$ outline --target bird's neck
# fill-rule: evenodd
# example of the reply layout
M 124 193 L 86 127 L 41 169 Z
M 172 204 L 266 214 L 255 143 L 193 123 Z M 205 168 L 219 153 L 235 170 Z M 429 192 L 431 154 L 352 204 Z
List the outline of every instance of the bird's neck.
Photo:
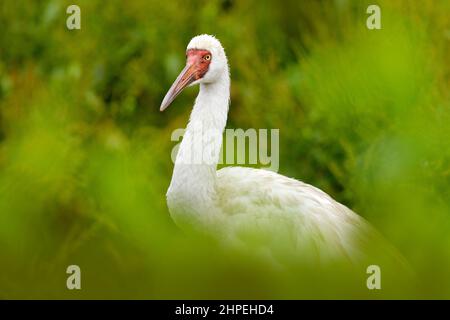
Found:
M 216 194 L 216 170 L 220 155 L 223 131 L 226 125 L 229 101 L 230 83 L 228 72 L 224 72 L 220 79 L 213 83 L 200 85 L 200 90 L 195 102 L 183 139 L 180 145 L 176 159 L 171 183 L 167 194 L 169 207 L 174 220 L 178 223 L 198 224 L 198 222 L 208 223 L 208 219 L 214 219 L 217 213 L 215 204 Z

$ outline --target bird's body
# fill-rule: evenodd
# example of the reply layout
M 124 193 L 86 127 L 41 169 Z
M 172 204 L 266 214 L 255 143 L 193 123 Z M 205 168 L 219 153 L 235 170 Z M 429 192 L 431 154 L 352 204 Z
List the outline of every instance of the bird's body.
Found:
M 218 188 L 220 206 L 226 214 L 229 221 L 230 227 L 228 232 L 244 246 L 249 239 L 254 247 L 276 261 L 283 260 L 282 254 L 288 253 L 288 258 L 307 262 L 318 263 L 336 261 L 343 258 L 352 262 L 360 261 L 363 257 L 360 248 L 362 238 L 358 239 L 359 235 L 368 231 L 367 224 L 358 216 L 346 207 L 338 203 L 322 191 L 312 186 L 270 171 L 236 167 L 223 169 L 218 172 Z M 239 183 L 239 188 L 235 187 L 235 183 Z M 276 250 L 281 248 L 281 254 Z
M 214 192 L 204 194 L 192 185 L 186 186 L 190 190 L 182 197 L 180 191 L 169 190 L 167 197 L 172 218 L 182 227 L 208 233 L 229 245 L 245 249 L 249 247 L 255 252 L 280 262 L 284 253 L 289 252 L 289 259 L 298 259 L 309 263 L 337 261 L 343 259 L 356 263 L 365 259 L 363 249 L 368 247 L 370 237 L 375 235 L 371 227 L 359 216 L 343 205 L 337 202 L 321 190 L 297 180 L 266 170 L 241 167 L 227 167 L 217 171 Z
M 180 226 L 211 234 L 227 243 L 250 248 L 279 261 L 286 254 L 294 258 L 320 262 L 338 259 L 345 259 L 354 262 L 365 258 L 364 247 L 374 239 L 376 233 L 365 220 L 343 205 L 334 200 L 324 192 L 312 186 L 267 170 L 238 167 L 227 167 L 217 171 L 217 165 L 222 144 L 222 134 L 226 124 L 230 93 L 230 81 L 227 60 L 220 42 L 212 36 L 202 35 L 192 39 L 187 48 L 188 64 L 167 94 L 160 109 L 165 109 L 185 86 L 200 83 L 200 90 L 177 155 L 171 183 L 167 193 L 167 200 L 170 213 L 175 222 Z M 200 155 L 196 150 L 199 146 L 202 154 L 199 162 L 194 160 Z

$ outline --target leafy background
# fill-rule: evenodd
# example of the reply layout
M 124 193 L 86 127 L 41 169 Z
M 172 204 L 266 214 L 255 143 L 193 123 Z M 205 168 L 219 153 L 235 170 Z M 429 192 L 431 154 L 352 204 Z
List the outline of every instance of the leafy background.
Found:
M 382 8 L 382 30 L 370 31 L 365 27 L 367 6 L 374 1 L 329 0 L 315 1 L 180 1 L 120 1 L 80 0 L 82 30 L 69 31 L 65 26 L 69 1 L 42 1 L 6 0 L 0 2 L 0 208 L 0 298 L 410 298 L 450 298 L 450 144 L 449 55 L 450 25 L 448 1 L 376 1 Z M 322 189 L 369 220 L 405 256 L 417 273 L 417 283 L 393 286 L 383 279 L 383 290 L 374 293 L 365 288 L 365 269 L 354 283 L 343 270 L 280 272 L 247 255 L 219 250 L 214 244 L 183 233 L 171 221 L 164 201 L 172 170 L 170 133 L 185 126 L 197 88 L 188 89 L 165 114 L 157 111 L 161 100 L 184 63 L 184 49 L 191 37 L 203 33 L 215 34 L 225 46 L 231 67 L 232 93 L 228 128 L 280 128 L 280 173 L 301 179 Z M 66 266 L 77 263 L 82 269 L 82 291 L 66 290 Z

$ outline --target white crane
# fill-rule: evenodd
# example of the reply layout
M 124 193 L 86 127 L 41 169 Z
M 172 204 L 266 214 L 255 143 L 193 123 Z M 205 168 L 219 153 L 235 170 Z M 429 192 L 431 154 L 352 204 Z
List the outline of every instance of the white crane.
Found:
M 296 255 L 299 259 L 320 262 L 343 258 L 355 262 L 365 258 L 364 250 L 378 235 L 365 220 L 343 205 L 337 202 L 324 192 L 312 186 L 267 170 L 238 167 L 227 167 L 217 171 L 217 165 L 222 144 L 222 135 L 226 124 L 230 97 L 230 82 L 229 69 L 225 52 L 221 44 L 215 37 L 208 35 L 200 35 L 193 38 L 188 45 L 186 53 L 187 61 L 186 65 L 167 93 L 159 110 L 165 110 L 185 87 L 196 84 L 201 86 L 175 161 L 172 179 L 167 194 L 167 201 L 171 217 L 182 228 L 188 228 L 208 233 L 229 243 L 246 246 L 278 261 L 282 260 L 283 255 Z

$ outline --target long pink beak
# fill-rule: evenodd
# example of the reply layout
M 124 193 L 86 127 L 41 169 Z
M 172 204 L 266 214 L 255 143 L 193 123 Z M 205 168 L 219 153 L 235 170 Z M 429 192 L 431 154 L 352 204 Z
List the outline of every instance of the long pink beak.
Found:
M 160 111 L 164 111 L 174 100 L 183 90 L 185 88 L 190 84 L 195 81 L 196 69 L 194 63 L 190 64 L 188 63 L 178 76 L 166 94 L 162 102 L 160 107 Z

